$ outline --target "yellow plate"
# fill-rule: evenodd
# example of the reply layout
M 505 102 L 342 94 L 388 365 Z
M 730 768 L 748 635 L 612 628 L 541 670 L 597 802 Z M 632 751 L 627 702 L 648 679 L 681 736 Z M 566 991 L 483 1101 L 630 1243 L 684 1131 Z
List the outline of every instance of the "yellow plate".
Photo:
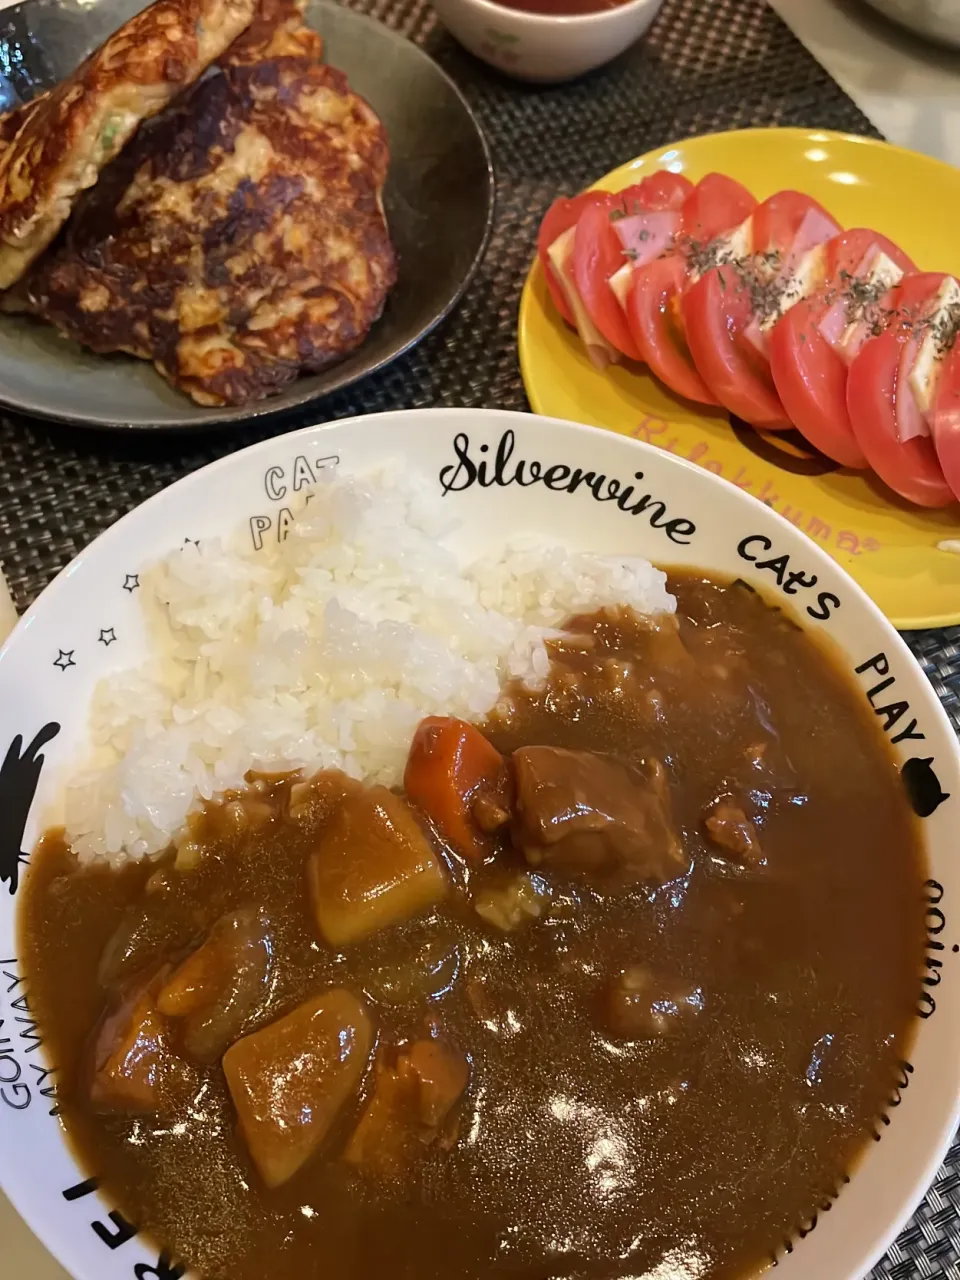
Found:
M 550 302 L 539 263 L 535 261 L 524 287 L 519 316 L 519 359 L 528 397 L 535 412 L 600 426 L 657 444 L 722 476 L 760 498 L 809 534 L 854 576 L 896 626 L 906 630 L 960 623 L 960 556 L 937 545 L 960 537 L 960 507 L 930 512 L 908 505 L 866 474 L 843 469 L 804 446 L 797 435 L 734 430 L 725 414 L 692 405 L 674 396 L 649 374 L 619 367 L 602 374 L 592 367 L 576 334 L 563 323 Z M 793 129 L 752 129 L 704 136 L 661 148 L 623 166 L 598 181 L 597 188 L 617 190 L 660 168 L 686 173 L 694 182 L 712 170 L 731 174 L 761 199 L 784 187 L 812 193 L 844 226 L 871 226 L 897 242 L 922 269 L 960 273 L 960 236 L 957 232 L 957 210 L 960 205 L 960 171 L 939 161 L 876 141 L 839 133 Z

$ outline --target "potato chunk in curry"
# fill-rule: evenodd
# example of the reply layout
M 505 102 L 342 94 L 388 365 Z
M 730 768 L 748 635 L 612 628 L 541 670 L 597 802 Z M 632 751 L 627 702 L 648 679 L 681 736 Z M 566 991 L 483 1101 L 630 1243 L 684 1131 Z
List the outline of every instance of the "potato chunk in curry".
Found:
M 315 915 L 322 937 L 334 948 L 354 943 L 381 928 L 404 921 L 437 904 L 445 895 L 447 883 L 442 866 L 406 802 L 383 786 L 367 788 L 358 785 L 347 791 L 309 863 L 308 876 Z
M 333 989 L 303 1003 L 281 1019 L 238 1041 L 223 1057 L 223 1069 L 250 1155 L 267 1188 L 276 1188 L 289 1180 L 318 1150 L 342 1106 L 355 1093 L 368 1062 L 374 1039 L 374 1028 L 364 1004 L 346 989 Z

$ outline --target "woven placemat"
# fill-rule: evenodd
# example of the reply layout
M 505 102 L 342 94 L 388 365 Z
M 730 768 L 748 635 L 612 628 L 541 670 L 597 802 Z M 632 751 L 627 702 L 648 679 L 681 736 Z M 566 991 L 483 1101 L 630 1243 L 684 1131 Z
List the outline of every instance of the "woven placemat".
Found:
M 508 82 L 467 55 L 442 30 L 424 0 L 359 0 L 357 5 L 426 48 L 458 83 L 483 124 L 495 158 L 498 206 L 494 234 L 485 262 L 454 318 L 412 352 L 381 374 L 314 407 L 259 428 L 209 436 L 119 438 L 0 416 L 0 561 L 21 609 L 96 533 L 165 485 L 217 456 L 270 434 L 319 420 L 394 408 L 461 404 L 526 410 L 515 345 L 516 311 L 540 216 L 557 193 L 574 192 L 631 156 L 692 134 L 753 125 L 800 125 L 877 135 L 867 119 L 762 0 L 667 0 L 647 39 L 606 69 L 572 85 L 538 90 Z M 960 1150 L 957 1145 L 914 1221 L 873 1274 L 895 1280 L 934 1276 L 960 1280 Z M 913 649 L 958 727 L 960 723 L 960 628 L 911 635 Z

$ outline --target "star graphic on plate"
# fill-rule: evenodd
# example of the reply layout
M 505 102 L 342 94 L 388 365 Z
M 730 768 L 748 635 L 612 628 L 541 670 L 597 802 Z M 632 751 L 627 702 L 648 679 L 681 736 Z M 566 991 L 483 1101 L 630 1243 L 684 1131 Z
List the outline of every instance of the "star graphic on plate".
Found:
M 101 629 L 98 639 L 105 647 L 110 647 L 108 646 L 117 640 L 114 628 L 107 629 Z
M 189 537 L 185 537 L 183 541 L 183 546 L 190 545 L 200 548 L 199 547 L 200 544 L 199 539 L 193 539 Z
M 58 652 L 58 658 L 54 661 L 53 665 L 59 669 L 64 671 L 70 667 L 77 665 L 73 657 L 74 651 L 63 651 L 61 648 Z
M 126 574 L 123 586 L 124 590 L 131 593 L 139 588 L 139 574 Z

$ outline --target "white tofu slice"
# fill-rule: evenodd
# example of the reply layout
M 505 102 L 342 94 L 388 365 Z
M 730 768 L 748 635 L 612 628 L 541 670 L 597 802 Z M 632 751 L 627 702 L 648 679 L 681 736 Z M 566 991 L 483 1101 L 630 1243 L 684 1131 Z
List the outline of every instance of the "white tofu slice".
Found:
M 948 277 L 937 292 L 935 305 L 908 379 L 921 413 L 927 414 L 933 406 L 941 366 L 948 352 L 942 340 L 943 329 L 949 326 L 960 305 L 960 284 L 952 277 Z
M 710 265 L 726 265 L 743 261 L 753 253 L 753 220 L 751 215 L 735 228 L 710 242 Z M 691 270 L 690 277 L 691 283 L 697 280 L 704 273 Z
M 788 275 L 778 296 L 776 306 L 761 322 L 760 327 L 763 332 L 770 332 L 779 319 L 796 303 L 815 292 L 823 282 L 825 271 L 825 246 L 821 244 L 813 247 L 801 256 L 794 270 Z
M 633 271 L 633 264 L 627 261 L 608 281 L 610 287 L 621 306 L 625 309 L 627 296 L 631 283 Z
M 589 317 L 576 289 L 569 278 L 566 268 L 572 253 L 576 227 L 571 227 L 555 240 L 549 247 L 547 252 L 557 279 L 560 283 L 575 320 L 578 332 L 592 360 L 598 364 L 619 362 L 622 356 L 603 336 Z

